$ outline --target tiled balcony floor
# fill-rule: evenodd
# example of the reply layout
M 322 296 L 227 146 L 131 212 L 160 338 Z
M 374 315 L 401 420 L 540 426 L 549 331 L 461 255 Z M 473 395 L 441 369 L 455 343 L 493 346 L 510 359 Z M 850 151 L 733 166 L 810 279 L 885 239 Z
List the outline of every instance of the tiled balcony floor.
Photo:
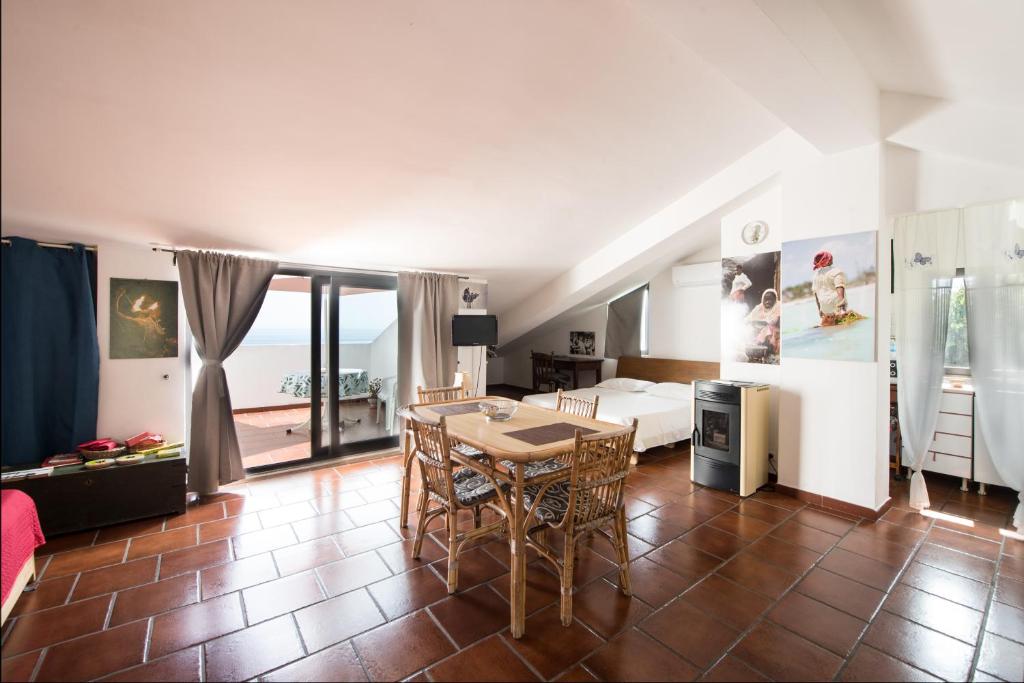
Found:
M 1015 500 L 1003 490 L 986 497 L 958 492 L 955 481 L 929 478 L 934 509 L 950 516 L 939 520 L 908 511 L 906 482 L 893 483 L 894 507 L 878 522 L 849 519 L 807 507 L 794 499 L 764 491 L 745 501 L 690 485 L 687 457 L 666 450 L 645 458 L 628 481 L 634 598 L 620 596 L 608 544 L 591 540 L 579 550 L 573 625 L 563 629 L 558 620 L 557 581 L 542 565 L 530 564 L 526 637 L 518 642 L 509 637 L 507 547 L 496 541 L 462 556 L 459 593 L 448 597 L 444 583 L 445 548 L 428 538 L 421 561 L 409 560 L 410 532 L 397 527 L 400 468 L 396 457 L 241 482 L 177 517 L 149 520 L 54 539 L 38 553 L 42 580 L 36 592 L 24 595 L 3 631 L 2 680 L 395 680 L 537 680 L 900 680 L 1019 680 L 1024 671 L 1024 543 L 1001 535 Z
M 244 466 L 248 468 L 304 460 L 310 457 L 309 435 L 308 426 L 289 434 L 287 428 L 296 428 L 309 418 L 309 406 L 298 408 L 269 410 L 254 412 L 236 413 L 234 417 Z M 341 415 L 348 420 L 359 420 L 358 423 L 347 422 L 341 437 L 342 443 L 350 443 L 387 436 L 382 415 L 378 424 L 377 414 L 364 400 L 343 402 L 341 406 Z

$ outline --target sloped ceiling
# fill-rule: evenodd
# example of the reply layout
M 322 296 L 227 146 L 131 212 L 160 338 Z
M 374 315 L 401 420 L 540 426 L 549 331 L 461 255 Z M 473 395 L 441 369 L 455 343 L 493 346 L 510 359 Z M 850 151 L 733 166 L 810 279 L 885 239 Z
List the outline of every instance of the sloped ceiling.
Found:
M 998 107 L 1024 108 L 1024 58 L 1021 53 L 1021 32 L 1024 25 L 1024 3 L 1019 0 L 869 0 L 822 0 L 822 5 L 881 90 Z
M 103 238 L 272 253 L 289 260 L 331 265 L 418 268 L 475 274 L 490 280 L 490 307 L 503 311 L 782 129 L 782 123 L 720 74 L 627 5 L 613 0 L 532 3 L 515 1 L 402 3 L 235 0 L 159 2 L 51 0 L 4 0 L 2 23 L 2 208 L 5 231 L 28 222 Z

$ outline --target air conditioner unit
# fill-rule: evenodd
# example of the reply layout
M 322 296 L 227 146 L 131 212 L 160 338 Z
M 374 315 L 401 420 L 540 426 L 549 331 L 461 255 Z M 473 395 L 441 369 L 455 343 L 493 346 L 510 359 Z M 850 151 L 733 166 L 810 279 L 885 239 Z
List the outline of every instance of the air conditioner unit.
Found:
M 714 285 L 720 284 L 722 276 L 721 262 L 714 262 L 676 266 L 672 267 L 672 279 L 674 287 L 690 287 Z

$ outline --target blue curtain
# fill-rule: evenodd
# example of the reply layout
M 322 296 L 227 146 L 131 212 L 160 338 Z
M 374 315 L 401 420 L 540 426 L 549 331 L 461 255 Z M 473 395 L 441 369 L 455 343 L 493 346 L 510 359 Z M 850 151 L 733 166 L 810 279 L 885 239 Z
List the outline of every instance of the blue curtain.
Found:
M 72 249 L 41 248 L 32 240 L 10 237 L 11 244 L 2 246 L 0 316 L 0 359 L 2 363 L 0 378 L 0 459 L 4 466 L 32 466 L 52 454 L 72 451 L 77 444 L 96 437 L 99 372 L 99 355 L 90 263 L 86 250 L 79 244 Z

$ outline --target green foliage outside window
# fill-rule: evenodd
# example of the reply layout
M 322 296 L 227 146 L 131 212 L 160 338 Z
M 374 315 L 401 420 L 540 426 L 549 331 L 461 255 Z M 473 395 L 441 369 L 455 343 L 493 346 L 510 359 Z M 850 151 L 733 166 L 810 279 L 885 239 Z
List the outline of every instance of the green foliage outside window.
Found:
M 946 368 L 965 369 L 969 367 L 969 360 L 967 334 L 967 311 L 966 292 L 963 279 L 959 277 L 954 279 L 951 293 L 947 340 L 945 351 L 945 364 Z

